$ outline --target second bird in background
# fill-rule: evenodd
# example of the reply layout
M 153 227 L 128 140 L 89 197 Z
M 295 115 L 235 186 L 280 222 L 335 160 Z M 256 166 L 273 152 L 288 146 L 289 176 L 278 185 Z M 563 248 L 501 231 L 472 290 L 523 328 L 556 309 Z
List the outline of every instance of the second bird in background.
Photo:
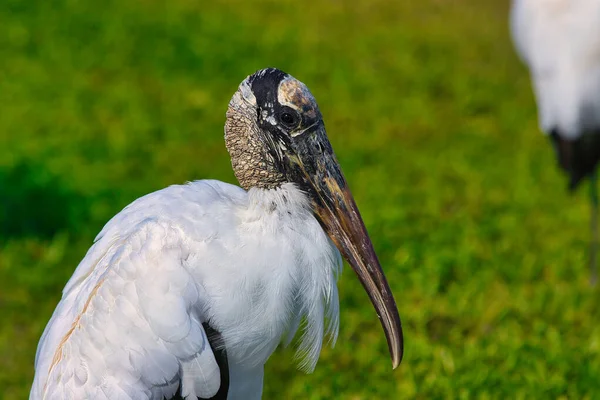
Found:
M 540 128 L 552 141 L 560 166 L 569 175 L 569 190 L 575 190 L 586 176 L 590 178 L 590 197 L 592 209 L 591 223 L 592 235 L 590 250 L 591 282 L 595 283 L 597 279 L 596 257 L 598 244 L 598 198 L 596 184 L 596 169 L 600 156 L 600 0 L 513 0 L 510 22 L 512 35 L 518 53 L 530 70 L 533 87 L 537 102 Z

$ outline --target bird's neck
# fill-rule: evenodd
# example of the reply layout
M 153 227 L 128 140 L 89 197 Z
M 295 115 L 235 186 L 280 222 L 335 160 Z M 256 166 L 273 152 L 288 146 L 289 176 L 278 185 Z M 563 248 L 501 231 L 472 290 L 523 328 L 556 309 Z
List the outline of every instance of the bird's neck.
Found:
M 236 288 L 236 295 L 222 297 L 229 303 L 237 299 L 239 303 L 233 307 L 239 314 L 233 319 L 224 318 L 218 327 L 223 334 L 227 344 L 229 361 L 241 364 L 264 364 L 279 343 L 289 344 L 294 337 L 300 323 L 304 321 L 303 335 L 299 338 L 298 357 L 301 369 L 312 372 L 318 359 L 324 337 L 328 336 L 334 341 L 337 334 L 339 313 L 336 280 L 341 268 L 341 257 L 335 245 L 330 241 L 313 214 L 308 195 L 292 183 L 285 183 L 275 189 L 251 188 L 248 192 L 248 202 L 238 209 L 238 228 L 243 246 L 239 247 L 236 254 L 247 267 L 237 270 L 234 277 L 227 276 L 229 287 Z M 249 292 L 239 294 L 239 287 L 249 288 Z
M 257 218 L 260 216 L 265 217 L 269 216 L 277 218 L 283 218 L 296 217 L 300 215 L 305 216 L 309 216 L 312 212 L 308 195 L 292 183 L 283 183 L 276 187 L 270 189 L 266 188 L 253 187 L 248 190 L 249 200 L 248 211 Z

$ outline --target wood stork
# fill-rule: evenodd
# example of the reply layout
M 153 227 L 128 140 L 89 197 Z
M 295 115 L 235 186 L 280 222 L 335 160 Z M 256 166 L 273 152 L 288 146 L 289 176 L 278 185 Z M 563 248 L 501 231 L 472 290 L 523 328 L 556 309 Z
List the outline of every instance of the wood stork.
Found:
M 559 164 L 568 174 L 570 191 L 576 189 L 584 178 L 590 177 L 590 195 L 592 207 L 591 225 L 592 237 L 590 252 L 591 279 L 593 284 L 597 279 L 596 255 L 598 239 L 598 200 L 596 184 L 596 169 L 600 156 L 600 0 L 513 0 L 510 19 L 512 36 L 518 53 L 529 68 L 537 101 L 540 127 L 551 139 L 556 152 Z
M 225 140 L 235 174 L 242 188 L 214 180 L 197 181 L 160 190 L 134 201 L 107 223 L 63 290 L 63 296 L 41 338 L 36 355 L 35 376 L 29 399 L 143 399 L 198 398 L 259 399 L 262 393 L 264 365 L 279 343 L 288 344 L 301 325 L 303 330 L 298 350 L 301 369 L 313 371 L 326 335 L 334 343 L 338 332 L 338 299 L 336 278 L 341 266 L 340 251 L 357 274 L 370 297 L 386 333 L 394 369 L 400 363 L 403 351 L 403 337 L 396 305 L 356 205 L 330 145 L 316 101 L 304 84 L 278 69 L 267 68 L 246 78 L 231 99 L 226 116 Z

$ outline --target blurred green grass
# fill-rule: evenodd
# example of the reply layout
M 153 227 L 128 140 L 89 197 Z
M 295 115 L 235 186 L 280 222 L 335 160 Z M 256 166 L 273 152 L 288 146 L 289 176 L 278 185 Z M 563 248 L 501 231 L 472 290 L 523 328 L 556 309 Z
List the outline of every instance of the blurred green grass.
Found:
M 314 375 L 305 375 L 295 370 L 290 349 L 278 351 L 267 364 L 264 398 L 349 399 L 402 398 L 597 398 L 600 394 L 600 295 L 587 284 L 588 210 L 584 191 L 569 197 L 546 140 L 539 132 L 527 73 L 516 59 L 507 34 L 507 1 L 403 1 L 365 0 L 218 2 L 137 0 L 94 2 L 75 0 L 3 0 L 0 11 L 0 255 L 0 398 L 21 400 L 29 395 L 36 344 L 69 276 L 105 222 L 134 198 L 162 187 L 192 179 L 212 178 L 235 182 L 221 136 L 227 102 L 242 78 L 262 67 L 277 66 L 305 82 L 319 101 L 331 140 L 351 186 L 398 301 L 406 336 L 406 355 L 401 367 L 392 373 L 384 337 L 367 297 L 349 268 L 340 281 L 342 309 L 340 338 L 335 349 L 324 350 Z

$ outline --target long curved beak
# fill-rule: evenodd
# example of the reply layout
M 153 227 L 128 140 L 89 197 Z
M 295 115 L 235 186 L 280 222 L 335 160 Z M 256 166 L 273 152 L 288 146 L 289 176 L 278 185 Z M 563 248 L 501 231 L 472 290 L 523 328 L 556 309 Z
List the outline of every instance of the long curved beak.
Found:
M 380 320 L 385 332 L 394 370 L 400 364 L 403 354 L 403 335 L 400 318 L 397 309 L 396 304 L 358 209 L 332 151 L 328 154 L 323 154 L 313 159 L 310 154 L 303 154 L 311 159 L 303 162 L 301 154 L 298 161 L 305 179 L 313 191 L 313 207 L 315 214 L 331 239 L 357 274 L 360 281 L 368 294 Z M 327 148 L 332 149 L 322 128 L 322 134 L 317 136 L 319 141 Z

